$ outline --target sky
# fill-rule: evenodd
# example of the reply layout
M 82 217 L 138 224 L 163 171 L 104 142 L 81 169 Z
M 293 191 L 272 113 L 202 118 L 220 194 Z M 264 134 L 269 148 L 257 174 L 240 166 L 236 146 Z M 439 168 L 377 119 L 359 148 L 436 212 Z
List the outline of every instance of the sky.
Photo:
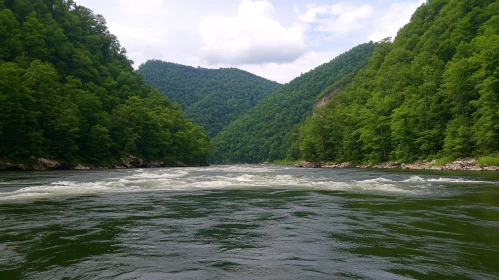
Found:
M 286 0 L 104 0 L 76 0 L 77 4 L 82 5 L 105 17 L 110 32 L 117 36 L 122 46 L 126 48 L 129 58 L 133 60 L 135 68 L 150 59 L 157 59 L 196 67 L 213 68 L 236 67 L 277 82 L 286 83 L 303 73 L 307 72 L 360 44 L 372 41 L 379 41 L 387 37 L 395 37 L 398 30 L 409 22 L 411 15 L 425 0 Z

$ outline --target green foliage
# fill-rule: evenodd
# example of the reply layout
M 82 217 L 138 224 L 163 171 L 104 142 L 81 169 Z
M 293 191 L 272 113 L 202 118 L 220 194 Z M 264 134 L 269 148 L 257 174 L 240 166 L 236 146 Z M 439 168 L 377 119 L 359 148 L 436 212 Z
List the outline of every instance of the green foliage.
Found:
M 487 156 L 479 158 L 478 160 L 478 164 L 483 167 L 486 166 L 499 166 L 499 154 L 495 154 L 493 155 Z
M 454 161 L 455 159 L 456 158 L 449 156 L 444 157 L 440 158 L 436 161 L 435 166 L 443 166 Z
M 216 136 L 222 129 L 254 106 L 264 98 L 279 88 L 280 84 L 262 78 L 241 70 L 232 68 L 215 70 L 202 68 L 197 68 L 155 60 L 151 60 L 140 66 L 138 71 L 143 74 L 146 83 L 159 89 L 162 94 L 167 96 L 173 101 L 180 103 L 184 109 L 187 117 L 192 118 L 195 123 L 203 126 L 211 137 Z
M 320 66 L 314 70 L 304 74 L 285 85 L 269 96 L 264 99 L 257 105 L 221 131 L 215 138 L 216 152 L 214 158 L 215 162 L 244 162 L 249 163 L 269 161 L 286 158 L 293 160 L 298 158 L 298 146 L 295 142 L 298 138 L 298 125 L 311 115 L 316 98 L 334 94 L 334 90 L 341 87 L 349 81 L 358 70 L 365 66 L 375 47 L 380 44 L 370 43 L 361 45 L 327 63 Z M 311 155 L 317 150 L 322 148 L 322 143 L 309 143 L 306 148 L 310 150 Z M 332 88 L 330 92 L 323 92 L 326 87 Z
M 116 37 L 108 32 L 104 18 L 100 15 L 95 15 L 92 11 L 69 0 L 45 0 L 35 1 L 13 0 L 4 2 L 0 7 L 0 158 L 24 161 L 33 157 L 45 157 L 75 163 L 81 162 L 98 165 L 111 165 L 120 157 L 133 153 L 149 160 L 162 160 L 173 163 L 180 161 L 189 164 L 205 164 L 212 150 L 212 143 L 203 129 L 185 118 L 179 105 L 160 95 L 158 91 L 145 84 L 141 75 L 133 71 L 131 62 L 126 56 L 126 50 L 121 47 Z
M 410 23 L 400 30 L 395 42 L 386 44 L 376 50 L 366 68 L 362 70 L 328 102 L 326 106 L 315 112 L 300 128 L 299 143 L 301 156 L 309 160 L 348 161 L 357 162 L 402 161 L 408 162 L 442 156 L 441 164 L 448 159 L 491 154 L 499 152 L 499 27 L 499 2 L 490 0 L 481 1 L 433 0 L 422 5 L 413 16 Z

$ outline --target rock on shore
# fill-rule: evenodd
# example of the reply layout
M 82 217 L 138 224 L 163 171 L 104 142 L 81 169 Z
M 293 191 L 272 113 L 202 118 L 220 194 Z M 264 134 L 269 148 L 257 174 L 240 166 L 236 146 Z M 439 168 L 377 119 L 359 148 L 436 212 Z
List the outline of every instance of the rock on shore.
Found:
M 295 165 L 295 167 L 306 168 L 317 168 L 326 167 L 321 164 L 323 163 L 309 162 L 303 161 Z
M 41 171 L 42 170 L 60 170 L 63 165 L 63 163 L 56 161 L 43 158 L 40 158 L 37 163 L 36 162 L 33 166 L 33 170 Z
M 143 168 L 177 167 L 185 167 L 189 166 L 180 162 L 173 164 L 166 163 L 162 161 L 146 161 L 145 159 L 132 155 L 130 155 L 125 158 L 121 158 L 118 162 L 118 165 L 105 167 L 101 166 L 85 166 L 81 164 L 76 165 L 72 165 L 65 162 L 42 158 L 39 159 L 30 164 L 19 164 L 9 161 L 4 161 L 0 160 L 0 171 L 26 171 L 31 170 L 35 171 L 52 170 L 90 170 L 113 169 Z
M 22 164 L 16 164 L 11 162 L 5 161 L 0 161 L 0 170 L 11 171 L 24 171 L 29 169 L 24 165 Z
M 296 167 L 309 168 L 364 168 L 387 169 L 399 169 L 422 170 L 454 170 L 477 171 L 499 171 L 499 166 L 492 166 L 482 167 L 477 163 L 476 159 L 470 158 L 462 158 L 446 164 L 442 166 L 436 166 L 436 160 L 430 161 L 419 161 L 409 164 L 404 163 L 400 164 L 395 162 L 386 162 L 378 164 L 371 164 L 355 165 L 350 162 L 341 163 L 329 162 L 308 162 L 304 161 L 295 165 Z

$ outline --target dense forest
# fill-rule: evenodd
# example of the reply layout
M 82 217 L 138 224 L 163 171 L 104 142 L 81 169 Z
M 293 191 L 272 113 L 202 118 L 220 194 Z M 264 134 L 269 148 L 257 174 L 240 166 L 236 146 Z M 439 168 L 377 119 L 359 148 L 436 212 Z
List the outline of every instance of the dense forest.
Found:
M 141 75 L 133 71 L 132 62 L 127 57 L 117 38 L 107 30 L 105 18 L 70 0 L 0 0 L 0 159 L 23 161 L 42 157 L 65 161 L 69 163 L 82 163 L 98 165 L 112 165 L 118 158 L 132 154 L 151 160 L 161 160 L 172 163 L 181 162 L 188 164 L 205 163 L 211 151 L 211 141 L 203 129 L 185 118 L 179 105 L 160 95 L 159 91 L 145 84 Z
M 420 159 L 499 156 L 499 2 L 494 0 L 429 0 L 421 6 L 393 40 L 362 44 L 284 85 L 273 82 L 238 69 L 204 69 L 153 60 L 148 61 L 135 72 L 125 49 L 108 30 L 104 17 L 70 0 L 0 0 L 0 160 L 27 162 L 43 157 L 69 163 L 108 166 L 129 155 L 171 163 L 206 164 L 213 152 L 212 136 L 215 143 L 215 153 L 211 160 L 217 163 L 254 163 L 280 159 L 369 163 L 388 161 L 410 162 Z
M 156 88 L 170 99 L 181 104 L 188 118 L 192 118 L 195 123 L 204 126 L 208 134 L 212 137 L 216 136 L 222 129 L 258 103 L 264 98 L 279 88 L 280 84 L 268 80 L 239 69 L 231 68 L 212 69 L 198 68 L 155 60 L 150 60 L 139 67 L 139 72 L 143 74 L 146 83 Z
M 218 134 L 215 140 L 216 149 L 214 161 L 220 163 L 231 162 L 235 163 L 239 162 L 251 163 L 276 160 L 288 157 L 299 157 L 299 148 L 296 144 L 298 137 L 298 126 L 304 121 L 306 117 L 311 115 L 314 106 L 322 97 L 326 97 L 349 82 L 358 70 L 366 66 L 375 48 L 381 47 L 382 43 L 371 43 L 360 45 L 311 71 L 302 75 L 279 89 L 232 123 Z
M 401 29 L 393 42 L 385 44 L 376 50 L 367 67 L 359 72 L 347 86 L 343 88 L 324 106 L 315 110 L 314 115 L 308 118 L 300 130 L 298 143 L 303 158 L 310 161 L 344 161 L 361 162 L 400 161 L 411 162 L 418 159 L 447 158 L 451 160 L 459 157 L 493 155 L 499 153 L 499 2 L 495 0 L 430 0 L 419 8 L 412 17 L 411 22 Z

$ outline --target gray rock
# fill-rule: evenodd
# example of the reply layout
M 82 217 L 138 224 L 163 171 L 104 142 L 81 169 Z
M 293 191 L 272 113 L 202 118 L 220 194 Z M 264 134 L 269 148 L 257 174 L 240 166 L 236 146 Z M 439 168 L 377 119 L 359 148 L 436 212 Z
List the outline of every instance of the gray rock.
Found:
M 321 164 L 320 163 L 308 162 L 305 161 L 301 162 L 295 165 L 296 167 L 307 168 L 317 168 L 321 167 Z
M 92 168 L 85 166 L 84 166 L 80 164 L 76 166 L 75 165 L 74 170 L 89 170 Z
M 57 170 L 62 168 L 63 164 L 60 164 L 62 163 L 56 161 L 43 158 L 39 158 L 38 162 L 34 165 L 33 164 L 33 169 L 36 170 L 40 171 L 41 170 Z
M 25 171 L 29 169 L 24 165 L 22 164 L 15 164 L 10 162 L 6 162 L 0 161 L 0 170 L 3 171 Z

